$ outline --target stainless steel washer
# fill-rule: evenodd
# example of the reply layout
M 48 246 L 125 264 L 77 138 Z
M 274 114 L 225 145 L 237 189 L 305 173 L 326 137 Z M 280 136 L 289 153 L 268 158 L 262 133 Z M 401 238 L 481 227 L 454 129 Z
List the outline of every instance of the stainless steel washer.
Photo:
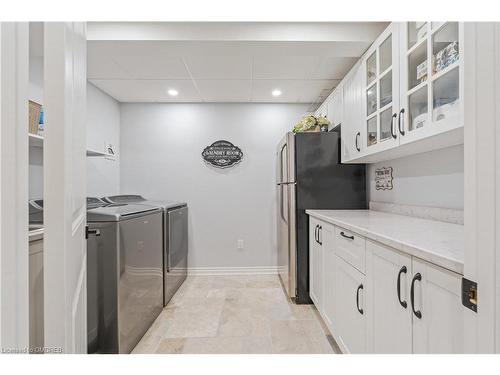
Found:
M 187 204 L 183 202 L 161 201 L 148 200 L 140 195 L 117 195 L 101 198 L 105 201 L 116 204 L 136 204 L 147 205 L 153 207 L 160 207 L 163 211 L 163 224 L 164 284 L 164 305 L 167 305 L 172 297 L 186 279 L 188 270 L 188 209 Z
M 88 230 L 87 253 L 88 273 L 87 277 L 88 315 L 88 353 L 130 353 L 159 314 L 163 307 L 163 240 L 162 236 L 163 214 L 162 209 L 149 206 L 133 204 L 127 205 L 106 203 L 97 198 L 87 198 L 87 218 Z

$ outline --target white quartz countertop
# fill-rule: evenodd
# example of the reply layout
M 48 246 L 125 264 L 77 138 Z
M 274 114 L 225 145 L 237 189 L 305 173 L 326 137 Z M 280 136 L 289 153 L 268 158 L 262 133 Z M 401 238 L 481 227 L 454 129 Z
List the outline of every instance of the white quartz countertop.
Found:
M 306 210 L 306 213 L 316 218 L 338 226 L 416 257 L 458 273 L 463 274 L 464 254 L 464 225 L 454 224 L 369 210 Z

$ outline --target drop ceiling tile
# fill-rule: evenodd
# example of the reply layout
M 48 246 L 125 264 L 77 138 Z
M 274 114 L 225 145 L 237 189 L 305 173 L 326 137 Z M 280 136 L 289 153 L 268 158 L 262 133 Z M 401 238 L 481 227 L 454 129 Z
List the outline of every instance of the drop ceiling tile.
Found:
M 226 79 L 243 80 L 252 78 L 252 56 L 192 56 L 184 58 L 184 60 L 188 67 L 191 74 L 194 79 L 205 79 L 209 80 L 218 79 Z
M 130 74 L 122 78 L 135 79 L 189 79 L 190 77 L 184 63 L 180 57 L 167 57 L 160 54 L 153 54 L 151 55 L 143 55 L 121 56 L 114 57 L 115 62 L 121 66 L 121 68 Z
M 89 80 L 96 86 L 120 102 L 203 102 L 196 88 L 191 80 Z M 179 93 L 177 97 L 170 96 L 166 91 L 170 89 L 176 89 Z
M 359 59 L 356 57 L 323 57 L 320 62 L 312 74 L 310 78 L 315 79 L 342 79 L 356 62 Z
M 253 79 L 309 79 L 310 77 L 317 67 L 320 61 L 320 57 L 316 56 L 282 56 L 271 55 L 267 56 L 257 56 L 254 58 L 253 69 Z
M 253 80 L 252 101 L 255 102 L 271 102 L 292 103 L 299 102 L 303 85 L 304 85 L 305 80 L 275 80 L 268 79 L 264 80 Z M 282 94 L 277 97 L 272 96 L 272 91 L 276 89 L 281 90 Z
M 302 87 L 299 98 L 300 102 L 308 103 L 315 102 L 321 96 L 328 96 L 331 91 L 337 86 L 340 80 L 305 80 Z
M 129 73 L 116 63 L 112 57 L 102 56 L 99 58 L 91 58 L 88 54 L 87 63 L 87 75 L 88 79 L 123 79 L 130 78 Z
M 205 101 L 226 102 L 249 102 L 251 97 L 252 81 L 250 80 L 195 80 L 196 84 L 200 90 L 201 94 Z

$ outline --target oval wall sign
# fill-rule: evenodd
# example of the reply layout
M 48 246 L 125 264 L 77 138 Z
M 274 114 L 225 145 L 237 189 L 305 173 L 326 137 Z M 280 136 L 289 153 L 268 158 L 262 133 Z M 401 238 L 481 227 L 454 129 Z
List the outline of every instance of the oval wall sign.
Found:
M 234 145 L 230 142 L 223 140 L 219 140 L 204 149 L 202 153 L 202 156 L 205 161 L 211 165 L 220 168 L 227 168 L 232 166 L 240 162 L 243 156 L 243 153 L 240 148 Z

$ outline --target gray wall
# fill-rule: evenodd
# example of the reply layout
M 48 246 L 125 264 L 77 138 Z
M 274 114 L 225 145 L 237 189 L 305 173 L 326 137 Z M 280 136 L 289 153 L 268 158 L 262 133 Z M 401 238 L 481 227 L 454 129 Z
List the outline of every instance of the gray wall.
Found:
M 87 85 L 87 148 L 94 149 L 100 151 L 104 150 L 105 141 L 114 145 L 117 157 L 115 161 L 101 157 L 87 157 L 87 195 L 101 197 L 107 195 L 113 195 L 119 193 L 120 189 L 120 110 L 120 103 L 93 85 L 89 83 Z
M 228 267 L 277 266 L 275 216 L 276 197 L 275 190 L 275 148 L 281 138 L 307 109 L 307 105 L 281 104 L 121 104 L 121 153 L 120 176 L 122 193 L 140 193 L 150 198 L 186 201 L 190 208 L 190 267 Z M 245 155 L 242 162 L 233 168 L 221 170 L 207 166 L 201 158 L 201 151 L 207 146 L 218 139 L 225 139 L 240 147 Z M 237 250 L 237 239 L 244 239 L 244 249 Z
M 459 209 L 463 210 L 464 202 L 464 152 L 463 145 L 406 157 L 390 161 L 373 164 L 368 167 L 369 200 L 374 201 L 410 205 Z M 393 167 L 393 190 L 375 190 L 375 169 L 381 167 Z

